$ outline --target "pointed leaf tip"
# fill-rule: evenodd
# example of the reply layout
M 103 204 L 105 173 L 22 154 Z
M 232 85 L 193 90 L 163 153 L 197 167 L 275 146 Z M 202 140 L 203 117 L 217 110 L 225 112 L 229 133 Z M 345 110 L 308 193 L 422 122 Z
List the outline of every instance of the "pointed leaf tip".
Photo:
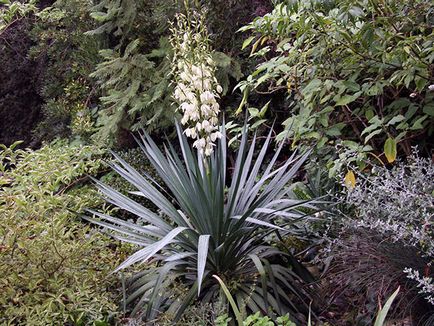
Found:
M 386 140 L 386 141 L 384 145 L 384 152 L 388 162 L 391 163 L 392 163 L 396 160 L 397 154 L 397 144 L 395 139 L 390 137 Z

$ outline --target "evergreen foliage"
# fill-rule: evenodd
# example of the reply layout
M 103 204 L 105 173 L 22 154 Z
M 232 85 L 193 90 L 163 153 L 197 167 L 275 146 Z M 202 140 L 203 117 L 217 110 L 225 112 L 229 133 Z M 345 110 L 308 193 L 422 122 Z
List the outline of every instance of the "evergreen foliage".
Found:
M 288 252 L 279 251 L 275 245 L 276 237 L 271 235 L 302 235 L 305 223 L 313 217 L 304 212 L 303 208 L 316 209 L 316 200 L 299 200 L 295 198 L 291 181 L 309 154 L 293 155 L 279 168 L 273 166 L 280 154 L 282 147 L 277 150 L 268 164 L 263 163 L 271 139 L 269 134 L 262 146 L 257 145 L 256 136 L 249 145 L 247 133 L 244 133 L 235 164 L 236 168 L 232 177 L 227 171 L 227 148 L 225 131 L 211 156 L 205 157 L 195 152 L 189 144 L 181 128 L 177 126 L 180 154 L 170 144 L 162 153 L 149 135 L 143 135 L 139 145 L 163 181 L 162 185 L 158 184 L 146 174 L 142 175 L 118 156 L 111 168 L 137 189 L 132 193 L 152 201 L 160 211 L 152 211 L 103 183 L 98 182 L 98 187 L 109 203 L 136 216 L 137 222 L 125 221 L 106 213 L 90 210 L 93 216 L 84 216 L 86 220 L 103 227 L 116 238 L 131 244 L 138 245 L 140 249 L 123 262 L 115 271 L 130 267 L 137 263 L 145 263 L 145 267 L 128 279 L 128 293 L 125 304 L 135 304 L 131 314 L 150 322 L 159 318 L 162 311 L 174 322 L 179 321 L 187 308 L 197 300 L 205 304 L 215 302 L 222 295 L 219 284 L 215 279 L 223 278 L 237 300 L 237 305 L 244 311 L 269 311 L 271 315 L 289 313 L 291 319 L 303 320 L 302 313 L 306 314 L 312 297 L 304 284 L 312 280 L 310 273 Z M 187 289 L 183 291 L 176 286 L 178 282 Z M 259 154 L 255 160 L 254 153 L 258 146 Z M 231 303 L 232 310 L 237 314 L 236 307 Z
M 271 13 L 257 18 L 241 30 L 253 32 L 243 45 L 251 47 L 251 57 L 265 58 L 241 85 L 246 99 L 250 91 L 268 95 L 273 100 L 273 94 L 286 100 L 279 105 L 279 110 L 283 109 L 282 123 L 286 130 L 277 137 L 281 140 L 289 136 L 293 144 L 315 145 L 322 157 L 326 159 L 332 176 L 348 163 L 363 170 L 367 156 L 377 155 L 384 162 L 393 162 L 398 154 L 411 155 L 411 146 L 416 140 L 427 149 L 432 148 L 432 136 L 434 132 L 434 55 L 433 46 L 434 6 L 431 0 L 404 1 L 396 0 L 335 0 L 331 1 L 292 1 L 278 4 Z M 329 148 L 330 144 L 339 148 L 344 157 L 337 157 L 335 149 Z
M 86 33 L 92 35 L 101 35 L 108 38 L 110 47 L 100 51 L 103 60 L 96 68 L 92 75 L 102 87 L 103 93 L 101 100 L 103 107 L 99 111 L 98 124 L 100 128 L 95 137 L 99 140 L 106 140 L 115 135 L 122 129 L 133 130 L 144 127 L 150 130 L 157 128 L 161 130 L 168 126 L 173 124 L 175 110 L 171 103 L 170 69 L 170 47 L 164 35 L 167 34 L 168 22 L 170 18 L 170 13 L 175 7 L 175 3 L 171 1 L 147 1 L 125 0 L 120 1 L 104 0 L 93 6 L 91 16 L 100 24 L 97 28 Z
M 103 150 L 93 146 L 67 145 L 64 141 L 47 145 L 36 151 L 12 150 L 4 147 L 0 152 L 0 212 L 1 220 L 0 237 L 0 325 L 92 325 L 98 321 L 105 325 L 118 314 L 117 304 L 119 292 L 116 288 L 117 281 L 109 274 L 116 265 L 122 253 L 115 243 L 93 231 L 78 220 L 74 212 L 79 212 L 88 207 L 101 207 L 101 200 L 92 186 L 86 184 L 87 174 L 94 174 L 101 170 Z
M 179 325 L 322 325 L 384 325 L 386 313 L 397 325 L 434 325 L 433 241 L 434 59 L 434 2 L 430 0 L 0 0 L 0 145 L 0 165 L 0 325 L 167 325 L 179 321 Z M 136 253 L 100 234 L 89 221 L 139 249 Z M 107 170 L 102 161 L 109 147 L 121 153 Z M 313 148 L 309 162 L 298 169 L 306 156 L 296 159 L 295 148 Z M 129 270 L 118 279 L 110 272 L 121 262 Z M 107 203 L 89 182 L 93 176 Z M 95 215 L 78 218 L 86 208 Z M 420 157 L 410 157 L 417 144 Z M 158 144 L 167 134 L 168 146 Z M 180 141 L 173 145 L 175 129 Z M 265 140 L 262 150 L 254 145 Z M 143 136 L 137 148 L 136 135 Z
M 96 25 L 89 15 L 91 1 L 71 0 L 57 0 L 52 6 L 44 9 L 37 14 L 37 19 L 31 32 L 31 36 L 35 44 L 30 50 L 30 58 L 43 58 L 45 63 L 41 73 L 38 91 L 44 102 L 42 109 L 42 119 L 34 131 L 34 138 L 40 141 L 44 140 L 49 141 L 57 137 L 80 137 L 86 140 L 95 130 L 95 111 L 97 107 L 99 90 L 94 86 L 89 76 L 100 59 L 98 51 L 102 43 L 101 38 L 83 34 Z

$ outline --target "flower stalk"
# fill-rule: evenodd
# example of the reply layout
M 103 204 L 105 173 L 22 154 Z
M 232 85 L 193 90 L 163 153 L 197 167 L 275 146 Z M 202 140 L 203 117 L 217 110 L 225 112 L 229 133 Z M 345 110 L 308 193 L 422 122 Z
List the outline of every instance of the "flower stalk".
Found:
M 176 83 L 174 94 L 174 98 L 178 105 L 178 109 L 184 114 L 180 122 L 184 127 L 184 132 L 186 136 L 195 140 L 193 145 L 201 155 L 209 156 L 213 151 L 216 140 L 222 137 L 218 124 L 218 116 L 220 112 L 220 106 L 217 101 L 222 93 L 222 88 L 215 76 L 215 66 L 212 56 L 208 33 L 202 17 L 199 13 L 195 12 L 189 17 L 182 14 L 177 15 L 176 24 L 172 24 L 172 36 L 170 40 L 174 50 L 173 65 L 173 74 Z

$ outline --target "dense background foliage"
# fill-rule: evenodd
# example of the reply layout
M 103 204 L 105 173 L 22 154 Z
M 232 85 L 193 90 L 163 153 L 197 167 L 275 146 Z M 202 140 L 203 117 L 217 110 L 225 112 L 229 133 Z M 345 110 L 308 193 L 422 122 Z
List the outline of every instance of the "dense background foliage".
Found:
M 330 145 L 338 146 L 340 152 L 345 152 L 345 163 L 352 163 L 363 170 L 368 153 L 374 155 L 379 160 L 393 162 L 397 153 L 409 155 L 414 144 L 427 153 L 432 149 L 434 106 L 434 93 L 431 86 L 434 72 L 433 32 L 432 27 L 434 20 L 432 2 L 428 0 L 414 1 L 341 1 L 291 1 L 277 5 L 271 13 L 256 19 L 241 30 L 253 32 L 253 36 L 247 39 L 244 46 L 251 45 L 251 55 L 263 61 L 251 75 L 240 86 L 246 95 L 253 91 L 268 95 L 271 99 L 284 98 L 272 112 L 290 132 L 280 133 L 279 138 L 290 137 L 293 145 L 301 143 L 310 146 L 314 144 L 328 164 L 331 174 L 340 169 L 342 164 L 330 150 Z
M 382 325 L 382 316 L 404 325 L 432 325 L 434 321 L 433 242 L 434 200 L 434 2 L 427 0 L 0 0 L 0 145 L 0 190 L 0 325 L 73 325 L 144 324 L 169 325 L 176 314 L 181 325 L 334 325 Z M 207 110 L 201 105 L 213 105 L 220 118 L 202 122 L 203 112 L 182 125 L 187 138 L 174 126 L 187 110 Z M 196 44 L 207 44 L 203 51 L 182 46 L 192 25 L 202 28 Z M 190 144 L 199 149 L 199 141 L 208 145 L 209 159 L 197 158 L 189 149 Z M 294 152 L 309 152 L 304 165 L 290 163 Z M 280 188 L 281 205 L 260 194 L 276 194 Z M 134 138 L 143 130 L 147 133 L 141 149 Z M 109 274 L 124 261 L 122 273 Z M 204 87 L 204 71 L 213 82 Z M 225 132 L 214 127 L 225 120 Z M 178 96 L 183 88 L 195 94 Z M 185 30 L 176 24 L 184 16 Z M 236 214 L 231 209 L 230 200 L 237 204 Z M 108 151 L 118 152 L 114 161 Z M 264 148 L 246 145 L 264 143 Z
M 115 278 L 109 274 L 122 254 L 120 247 L 113 241 L 93 231 L 81 223 L 75 214 L 87 207 L 102 207 L 102 202 L 94 188 L 86 182 L 89 174 L 95 174 L 102 169 L 101 155 L 102 151 L 96 147 L 71 146 L 62 141 L 35 151 L 15 151 L 6 149 L 1 155 L 0 198 L 0 214 L 2 223 L 0 229 L 0 272 L 2 276 L 0 284 L 0 323 L 9 325 L 71 324 L 78 325 L 90 324 L 96 321 L 111 321 L 118 313 L 116 302 L 119 294 Z
M 5 64 L 1 67 L 3 81 L 0 88 L 3 114 L 0 143 L 10 144 L 18 138 L 24 140 L 27 145 L 38 146 L 42 140 L 51 140 L 57 137 L 79 138 L 85 140 L 92 137 L 95 141 L 129 146 L 133 143 L 128 131 L 142 128 L 162 132 L 173 126 L 175 108 L 171 103 L 172 86 L 170 77 L 171 67 L 170 63 L 171 49 L 168 42 L 169 22 L 177 11 L 186 11 L 182 2 L 153 0 L 147 1 L 124 0 L 86 1 L 59 0 L 55 1 L 33 1 L 19 6 L 19 10 L 7 4 L 2 8 L 4 23 L 1 27 L 2 56 Z M 207 8 L 207 21 L 216 49 L 215 60 L 219 70 L 217 75 L 226 92 L 242 76 L 240 62 L 232 56 L 241 53 L 241 35 L 235 31 L 249 21 L 257 13 L 262 13 L 270 7 L 268 1 L 231 1 L 227 4 L 209 0 L 200 3 L 192 1 L 191 8 Z M 230 24 L 223 23 L 230 16 Z M 14 75 L 22 71 L 22 76 Z

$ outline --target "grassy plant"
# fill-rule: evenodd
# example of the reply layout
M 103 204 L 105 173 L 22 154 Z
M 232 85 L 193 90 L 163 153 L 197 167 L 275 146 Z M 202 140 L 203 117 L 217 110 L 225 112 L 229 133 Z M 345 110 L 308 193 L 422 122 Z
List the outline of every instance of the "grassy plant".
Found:
M 416 324 L 424 325 L 428 316 L 433 314 L 432 306 L 418 292 L 416 285 L 408 279 L 403 271 L 405 267 L 410 267 L 415 270 L 423 270 L 428 261 L 419 256 L 417 249 L 406 246 L 401 242 L 390 243 L 385 236 L 374 231 L 345 229 L 336 241 L 328 255 L 330 262 L 324 278 L 327 306 L 326 311 L 333 315 L 330 321 L 334 324 L 364 324 L 369 325 L 374 323 L 379 301 L 385 301 L 397 287 L 401 287 L 400 296 L 396 303 L 388 312 L 389 318 L 399 319 L 412 318 Z

